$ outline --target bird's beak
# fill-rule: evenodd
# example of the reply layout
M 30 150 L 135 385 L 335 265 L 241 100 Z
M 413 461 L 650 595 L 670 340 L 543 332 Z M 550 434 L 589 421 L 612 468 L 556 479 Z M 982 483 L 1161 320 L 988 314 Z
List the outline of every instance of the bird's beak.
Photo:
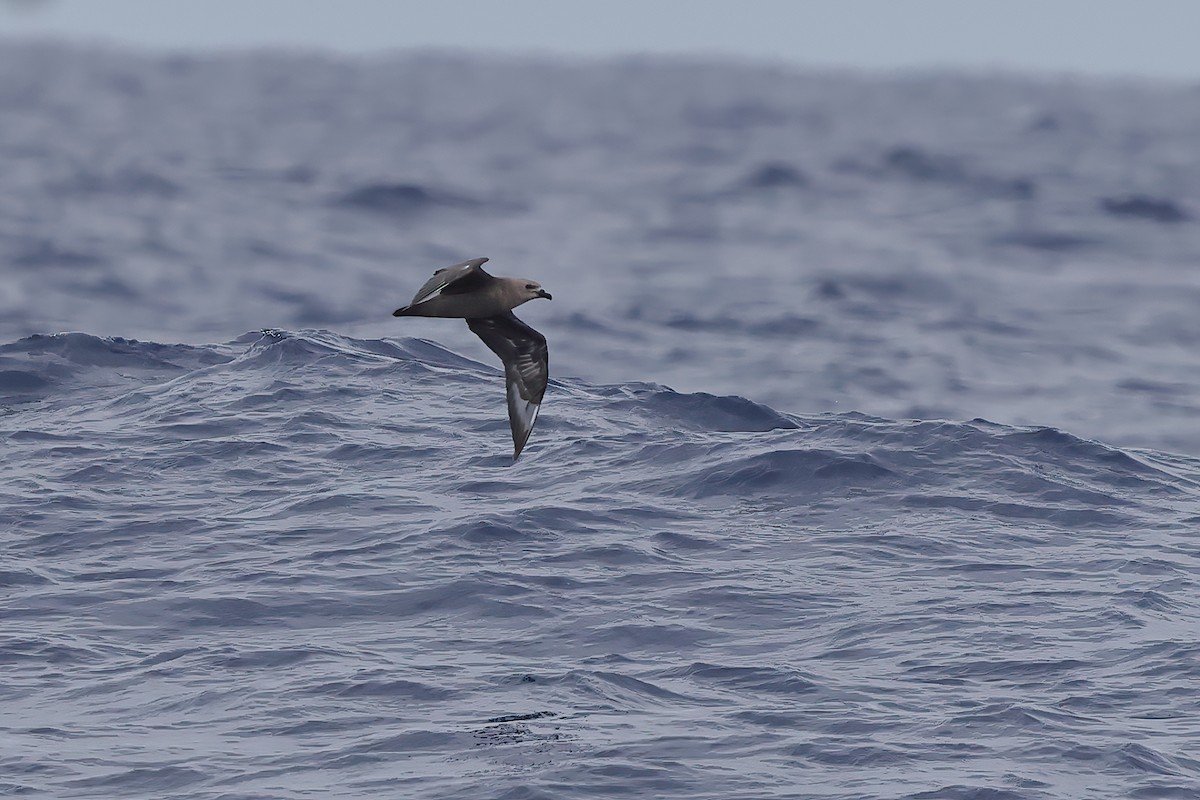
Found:
M 552 300 L 552 295 L 548 292 L 543 289 L 538 290 L 538 297 L 544 298 L 548 300 Z

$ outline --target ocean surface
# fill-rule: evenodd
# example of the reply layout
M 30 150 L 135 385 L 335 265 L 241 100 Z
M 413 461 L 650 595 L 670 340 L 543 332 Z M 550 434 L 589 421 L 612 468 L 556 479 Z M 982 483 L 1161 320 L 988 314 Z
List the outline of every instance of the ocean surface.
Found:
M 798 798 L 962 800 L 1200 798 L 1200 85 L 1008 75 L 858 74 L 697 60 L 563 61 L 424 52 L 357 60 L 312 53 L 150 55 L 66 45 L 0 42 L 0 797 L 242 800 L 318 798 Z M 391 318 L 436 267 L 484 255 L 493 274 L 536 278 L 555 296 L 517 311 L 549 339 L 552 378 L 536 431 L 514 465 L 498 364 L 461 321 Z

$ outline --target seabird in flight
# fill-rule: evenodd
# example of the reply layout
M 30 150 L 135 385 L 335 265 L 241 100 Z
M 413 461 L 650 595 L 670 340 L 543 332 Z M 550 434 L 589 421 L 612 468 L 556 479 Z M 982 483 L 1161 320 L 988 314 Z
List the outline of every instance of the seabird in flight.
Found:
M 513 315 L 512 309 L 530 300 L 551 297 L 538 282 L 520 278 L 492 276 L 480 267 L 489 259 L 480 257 L 438 270 L 417 292 L 410 304 L 393 312 L 394 316 L 421 316 L 465 319 L 469 328 L 503 361 L 505 371 L 508 409 L 514 445 L 513 461 L 519 457 L 533 429 L 548 381 L 548 351 L 545 337 Z

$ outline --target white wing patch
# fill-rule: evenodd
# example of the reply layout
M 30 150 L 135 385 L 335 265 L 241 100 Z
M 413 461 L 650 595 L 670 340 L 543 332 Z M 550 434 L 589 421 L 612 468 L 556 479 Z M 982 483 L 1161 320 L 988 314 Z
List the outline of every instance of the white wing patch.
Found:
M 442 291 L 449 285 L 450 281 L 445 281 L 434 289 L 428 294 L 418 299 L 414 298 L 414 302 L 410 303 L 410 307 L 419 305 L 429 301 L 441 295 Z
M 483 263 L 488 262 L 488 258 L 476 258 L 448 267 L 437 270 L 417 292 L 409 306 L 417 306 L 438 296 L 450 285 L 476 271 L 481 272 L 485 278 L 491 278 L 479 268 Z
M 510 425 L 512 431 L 514 444 L 514 460 L 518 457 L 527 442 L 535 424 L 540 408 L 540 403 L 533 403 L 522 398 L 518 383 L 510 379 L 505 382 Z

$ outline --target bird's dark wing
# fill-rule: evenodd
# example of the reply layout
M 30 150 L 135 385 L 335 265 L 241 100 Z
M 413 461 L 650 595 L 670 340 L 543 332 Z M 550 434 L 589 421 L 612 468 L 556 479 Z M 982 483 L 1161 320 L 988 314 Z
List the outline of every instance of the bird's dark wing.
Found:
M 442 294 L 459 294 L 477 290 L 493 280 L 493 276 L 483 270 L 480 266 L 488 260 L 485 256 L 469 260 L 438 270 L 434 274 L 418 291 L 409 305 L 411 307 Z
M 514 461 L 519 456 L 527 441 L 535 423 L 548 382 L 548 349 L 545 337 L 518 319 L 510 312 L 494 316 L 467 320 L 468 327 L 502 360 L 505 369 L 508 411 L 514 444 Z

